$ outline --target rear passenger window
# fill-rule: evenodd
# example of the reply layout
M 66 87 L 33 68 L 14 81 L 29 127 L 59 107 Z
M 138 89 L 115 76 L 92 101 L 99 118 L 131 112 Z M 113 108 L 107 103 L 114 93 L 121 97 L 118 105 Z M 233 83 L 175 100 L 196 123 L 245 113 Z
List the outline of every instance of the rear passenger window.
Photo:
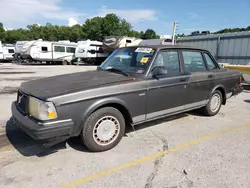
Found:
M 206 68 L 205 63 L 203 59 L 202 54 L 200 52 L 190 51 L 184 51 L 182 52 L 183 56 L 184 64 L 184 68 L 186 72 L 193 72 L 206 71 Z
M 157 66 L 164 66 L 166 69 L 167 70 L 167 74 L 170 73 L 179 73 L 180 71 L 180 67 L 179 63 L 178 52 L 176 51 L 160 51 L 155 61 L 154 67 Z
M 204 53 L 205 58 L 209 69 L 212 70 L 213 69 L 217 69 L 217 66 L 216 65 L 211 58 L 207 53 Z

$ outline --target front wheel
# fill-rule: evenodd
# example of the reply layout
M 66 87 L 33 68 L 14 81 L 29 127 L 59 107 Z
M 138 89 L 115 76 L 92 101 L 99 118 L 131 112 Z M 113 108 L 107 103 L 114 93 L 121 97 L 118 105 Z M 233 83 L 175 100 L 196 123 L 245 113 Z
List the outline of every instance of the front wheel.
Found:
M 216 91 L 213 91 L 210 97 L 209 101 L 206 106 L 202 108 L 203 111 L 205 115 L 212 116 L 216 115 L 219 111 L 221 107 L 222 103 L 222 95 L 220 91 L 218 90 L 214 90 Z
M 99 152 L 108 150 L 115 147 L 120 141 L 122 138 L 125 132 L 125 121 L 123 116 L 120 111 L 115 108 L 111 107 L 106 107 L 98 110 L 91 114 L 87 119 L 83 127 L 81 134 L 81 138 L 85 146 L 90 150 L 94 152 Z

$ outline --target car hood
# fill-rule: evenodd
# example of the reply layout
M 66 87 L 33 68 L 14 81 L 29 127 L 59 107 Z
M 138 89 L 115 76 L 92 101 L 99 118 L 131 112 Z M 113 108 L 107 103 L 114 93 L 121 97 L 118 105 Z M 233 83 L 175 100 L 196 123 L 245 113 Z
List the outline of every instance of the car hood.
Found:
M 106 71 L 98 70 L 90 71 L 69 74 L 54 76 L 25 82 L 21 84 L 20 89 L 27 94 L 43 99 L 54 97 L 75 92 L 111 85 L 118 84 L 134 80 L 134 78 L 130 76 L 126 76 L 119 74 Z

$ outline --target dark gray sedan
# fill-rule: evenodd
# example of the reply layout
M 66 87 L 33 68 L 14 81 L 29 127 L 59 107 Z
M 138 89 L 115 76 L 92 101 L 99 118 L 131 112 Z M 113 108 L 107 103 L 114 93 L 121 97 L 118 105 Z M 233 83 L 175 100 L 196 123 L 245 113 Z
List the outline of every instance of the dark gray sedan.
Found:
M 80 136 L 85 146 L 92 151 L 104 151 L 113 148 L 119 143 L 125 132 L 126 125 L 134 126 L 141 123 L 176 114 L 181 113 L 195 109 L 201 109 L 205 115 L 212 116 L 216 115 L 219 111 L 222 105 L 226 104 L 227 99 L 242 92 L 241 81 L 241 73 L 237 71 L 221 68 L 211 54 L 205 50 L 187 47 L 170 45 L 152 46 L 140 46 L 126 47 L 117 49 L 94 71 L 55 76 L 22 83 L 18 93 L 17 100 L 13 102 L 12 107 L 13 116 L 17 124 L 28 134 L 35 139 L 42 140 L 52 143 L 58 143 L 71 137 Z

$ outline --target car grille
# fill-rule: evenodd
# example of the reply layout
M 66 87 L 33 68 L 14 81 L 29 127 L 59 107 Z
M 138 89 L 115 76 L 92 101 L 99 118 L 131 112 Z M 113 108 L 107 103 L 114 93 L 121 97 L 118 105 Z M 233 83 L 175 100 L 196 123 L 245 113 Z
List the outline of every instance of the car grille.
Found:
M 18 89 L 17 100 L 17 106 L 20 112 L 25 113 L 23 114 L 28 114 L 28 95 L 19 90 Z

